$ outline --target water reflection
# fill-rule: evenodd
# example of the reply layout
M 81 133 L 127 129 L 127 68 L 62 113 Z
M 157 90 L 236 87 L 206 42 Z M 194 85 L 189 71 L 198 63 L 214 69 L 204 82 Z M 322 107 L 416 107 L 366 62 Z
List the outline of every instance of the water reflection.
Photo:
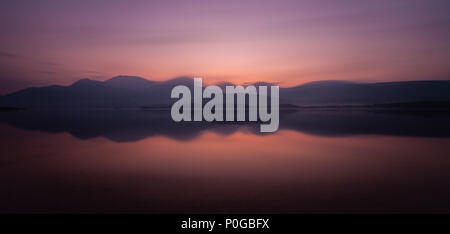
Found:
M 0 156 L 0 212 L 144 212 L 157 213 L 180 212 L 226 213 L 233 212 L 267 213 L 340 212 L 449 212 L 450 182 L 450 140 L 445 116 L 402 115 L 390 113 L 317 111 L 282 113 L 281 129 L 273 134 L 258 134 L 259 124 L 211 124 L 199 123 L 191 125 L 173 123 L 164 112 L 137 111 L 47 112 L 1 113 L 0 136 L 2 152 Z
M 180 140 L 189 140 L 194 138 L 204 131 L 210 131 L 225 135 L 231 134 L 240 131 L 250 132 L 254 134 L 259 134 L 259 123 L 237 123 L 217 122 L 213 123 L 201 122 L 183 122 L 177 123 L 173 122 L 168 111 L 116 110 L 93 110 L 73 111 L 69 110 L 51 111 L 39 111 L 21 111 L 5 113 L 0 113 L 0 121 L 21 129 L 51 132 L 68 132 L 79 139 L 87 139 L 101 136 L 117 142 L 123 142 L 136 141 L 154 136 L 165 136 Z M 438 113 L 420 112 L 416 113 L 406 112 L 359 110 L 292 110 L 280 112 L 280 129 L 294 130 L 299 132 L 322 136 L 340 136 L 369 134 L 403 136 L 450 137 L 450 113 Z

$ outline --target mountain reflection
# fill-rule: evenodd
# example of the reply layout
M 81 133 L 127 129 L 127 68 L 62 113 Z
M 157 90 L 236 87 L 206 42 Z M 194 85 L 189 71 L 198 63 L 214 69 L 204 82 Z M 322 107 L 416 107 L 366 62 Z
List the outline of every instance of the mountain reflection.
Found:
M 136 110 L 60 110 L 56 111 L 42 110 L 29 110 L 0 113 L 0 122 L 22 129 L 57 133 L 58 132 L 67 132 L 80 139 L 87 139 L 97 137 L 104 137 L 115 142 L 129 142 L 141 140 L 153 136 L 164 136 L 178 140 L 184 141 L 193 139 L 206 130 L 220 134 L 227 135 L 239 131 L 247 132 L 253 134 L 264 135 L 259 132 L 260 123 L 246 122 L 239 123 L 235 122 L 175 122 L 171 119 L 169 110 L 157 110 L 147 111 L 135 109 Z M 343 136 L 369 134 L 403 136 L 442 137 L 450 137 L 450 114 L 446 112 L 440 113 L 385 110 L 354 110 L 348 109 L 310 110 L 285 110 L 280 112 L 280 130 L 287 129 L 309 134 L 323 136 Z

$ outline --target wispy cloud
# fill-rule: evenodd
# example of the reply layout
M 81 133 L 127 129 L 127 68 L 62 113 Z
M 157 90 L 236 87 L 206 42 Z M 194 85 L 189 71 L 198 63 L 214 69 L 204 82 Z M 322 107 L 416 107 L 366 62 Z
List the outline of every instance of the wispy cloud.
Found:
M 2 51 L 0 51 L 0 57 L 11 59 L 20 59 L 25 57 L 16 54 Z

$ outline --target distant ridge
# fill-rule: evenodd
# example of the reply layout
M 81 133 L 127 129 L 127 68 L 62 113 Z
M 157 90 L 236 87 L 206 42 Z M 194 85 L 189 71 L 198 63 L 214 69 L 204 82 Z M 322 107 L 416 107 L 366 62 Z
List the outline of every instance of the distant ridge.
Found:
M 28 88 L 0 97 L 0 106 L 27 108 L 82 108 L 86 107 L 93 108 L 126 108 L 160 106 L 167 106 L 174 102 L 170 97 L 171 89 L 177 85 L 184 85 L 193 88 L 193 79 L 189 77 L 178 77 L 165 81 L 153 81 L 141 77 L 119 75 L 104 81 L 91 80 L 87 78 L 79 80 L 68 86 L 61 86 L 55 85 L 36 88 L 37 87 Z M 289 88 L 280 88 L 280 104 L 296 106 L 363 105 L 394 103 L 421 102 L 450 101 L 450 81 L 445 80 L 363 83 L 358 83 L 347 81 L 329 80 L 312 82 Z M 251 83 L 256 86 L 273 84 L 262 82 Z M 222 82 L 217 85 L 223 88 L 232 83 Z
M 141 77 L 133 76 L 126 76 L 120 75 L 122 76 L 116 76 L 109 79 L 103 82 L 114 87 L 130 89 L 134 90 L 138 90 L 153 87 L 157 82 L 145 79 Z
M 189 83 L 187 77 L 180 77 L 165 81 L 158 82 L 149 80 L 135 76 L 117 76 L 110 79 L 103 81 L 92 80 L 87 78 L 79 80 L 68 86 L 48 86 L 36 88 L 36 87 L 24 89 L 11 94 L 0 97 L 0 106 L 12 106 L 30 108 L 36 107 L 39 108 L 71 108 L 75 107 L 80 108 L 86 107 L 95 108 L 114 108 L 137 107 L 148 105 L 163 104 L 167 105 L 171 102 L 170 97 L 170 92 L 173 86 L 180 84 L 193 86 L 193 80 Z
M 434 80 L 432 81 L 414 81 L 392 82 L 366 83 L 357 83 L 345 81 L 322 81 L 309 83 L 290 88 L 286 88 L 280 91 L 280 102 L 299 105 L 351 105 L 370 104 L 393 103 L 413 102 L 424 101 L 450 101 L 450 81 L 444 80 Z

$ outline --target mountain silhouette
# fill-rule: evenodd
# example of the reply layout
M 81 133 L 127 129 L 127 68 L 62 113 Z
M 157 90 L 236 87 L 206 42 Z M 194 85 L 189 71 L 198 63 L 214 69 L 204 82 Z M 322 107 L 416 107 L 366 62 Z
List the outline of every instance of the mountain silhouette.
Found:
M 165 81 L 153 81 L 135 76 L 117 76 L 104 81 L 98 81 L 85 78 L 75 82 L 68 86 L 60 86 L 56 85 L 43 87 L 36 87 L 28 88 L 0 97 L 0 106 L 5 106 L 29 108 L 112 108 L 137 108 L 145 106 L 170 106 L 175 100 L 169 99 L 172 88 L 178 85 L 184 85 L 193 88 L 193 79 L 189 77 L 179 77 Z M 280 88 L 280 104 L 288 104 L 300 106 L 349 105 L 359 105 L 427 101 L 450 101 L 450 81 L 440 80 L 428 81 L 383 82 L 377 83 L 360 83 L 345 81 L 319 81 L 288 88 Z M 258 82 L 254 86 L 271 85 L 270 83 Z M 218 85 L 223 88 L 232 83 L 219 83 Z
M 130 76 L 117 76 L 103 82 L 89 79 L 82 79 L 69 86 L 50 86 L 35 88 L 27 88 L 11 94 L 0 97 L 0 106 L 13 106 L 29 108 L 31 107 L 58 108 L 86 107 L 99 108 L 110 108 L 139 107 L 153 105 L 168 105 L 174 101 L 170 99 L 170 93 L 172 88 L 177 85 L 184 85 L 193 86 L 193 79 L 186 77 L 180 77 L 165 81 L 151 81 L 140 77 Z
M 300 105 L 358 105 L 371 104 L 394 103 L 402 103 L 424 101 L 450 101 L 450 81 L 442 80 L 434 80 L 432 81 L 414 81 L 392 82 L 368 83 L 359 83 L 344 81 L 323 81 L 313 82 L 290 88 L 285 88 L 280 91 L 280 103 Z
M 115 87 L 119 88 L 123 88 L 133 90 L 141 90 L 154 87 L 158 82 L 148 80 L 140 77 L 134 76 L 117 76 L 103 82 L 106 84 Z

